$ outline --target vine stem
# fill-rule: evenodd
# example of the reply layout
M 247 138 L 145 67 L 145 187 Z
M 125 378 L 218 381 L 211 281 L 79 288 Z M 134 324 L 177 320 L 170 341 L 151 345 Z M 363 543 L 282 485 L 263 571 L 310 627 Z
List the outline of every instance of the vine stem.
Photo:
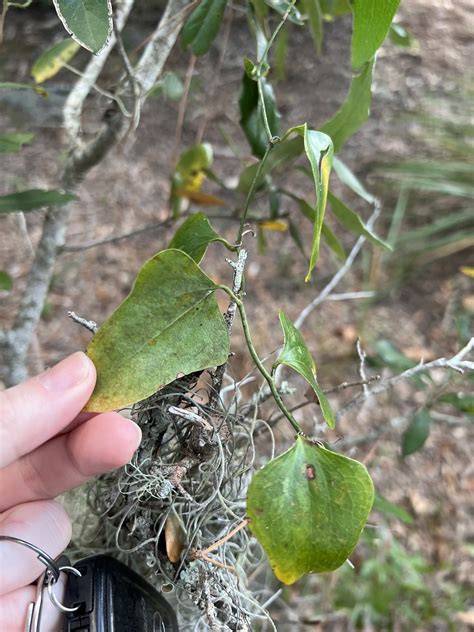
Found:
M 270 128 L 264 97 L 262 80 L 260 77 L 257 82 L 259 95 L 259 99 L 261 108 L 261 112 L 265 128 L 270 146 L 272 145 L 273 136 L 272 132 Z
M 266 60 L 268 53 L 274 42 L 279 32 L 285 23 L 289 16 L 296 3 L 296 0 L 292 0 L 288 6 L 288 7 L 280 22 L 275 29 L 272 35 L 268 41 L 261 57 L 258 63 L 260 70 L 262 65 Z
M 258 355 L 251 337 L 250 328 L 243 302 L 233 293 L 231 289 L 223 285 L 219 285 L 218 288 L 226 292 L 237 306 L 241 319 L 244 334 L 249 351 L 252 358 L 259 371 L 266 381 L 277 404 L 283 414 L 293 428 L 298 434 L 303 435 L 304 433 L 301 427 L 284 403 L 282 398 L 279 393 L 275 383 L 271 375 L 266 369 Z
M 269 142 L 264 155 L 259 163 L 254 177 L 250 187 L 248 191 L 244 207 L 240 221 L 239 231 L 237 239 L 237 244 L 241 244 L 243 234 L 246 220 L 250 204 L 254 194 L 264 166 L 269 154 L 273 147 L 273 143 Z

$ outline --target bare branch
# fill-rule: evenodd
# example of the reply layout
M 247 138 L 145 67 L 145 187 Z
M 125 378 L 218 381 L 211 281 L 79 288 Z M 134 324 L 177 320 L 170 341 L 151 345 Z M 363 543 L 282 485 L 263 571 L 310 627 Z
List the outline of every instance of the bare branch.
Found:
M 356 345 L 358 355 L 360 360 L 359 365 L 358 373 L 363 387 L 363 393 L 365 398 L 367 399 L 369 390 L 367 383 L 367 377 L 365 369 L 366 355 L 365 351 L 363 350 L 360 338 L 358 338 Z
M 97 332 L 98 326 L 96 322 L 92 320 L 88 320 L 79 316 L 73 311 L 68 311 L 67 316 L 72 320 L 78 324 L 82 326 L 94 334 Z
M 381 381 L 371 389 L 367 389 L 367 393 L 360 394 L 336 413 L 336 420 L 340 419 L 344 414 L 355 407 L 360 406 L 367 398 L 378 395 L 392 388 L 402 381 L 409 379 L 421 373 L 435 369 L 451 369 L 463 373 L 465 370 L 474 371 L 474 362 L 463 359 L 474 349 L 474 338 L 471 338 L 468 344 L 450 359 L 440 358 L 425 364 L 422 360 L 418 365 L 388 379 Z
M 190 7 L 188 6 L 183 7 L 185 3 L 181 0 L 169 0 L 164 13 L 158 26 L 150 38 L 148 43 L 134 71 L 135 80 L 141 86 L 142 100 L 155 83 L 162 70 L 171 50 L 175 43 L 182 25 L 188 14 Z
M 318 295 L 300 313 L 294 322 L 295 328 L 300 328 L 305 320 L 314 309 L 326 300 L 331 293 L 352 266 L 357 256 L 365 242 L 366 238 L 361 236 L 356 242 L 343 265 Z M 372 228 L 381 213 L 381 207 L 380 202 L 376 200 L 373 211 L 367 223 L 368 228 Z

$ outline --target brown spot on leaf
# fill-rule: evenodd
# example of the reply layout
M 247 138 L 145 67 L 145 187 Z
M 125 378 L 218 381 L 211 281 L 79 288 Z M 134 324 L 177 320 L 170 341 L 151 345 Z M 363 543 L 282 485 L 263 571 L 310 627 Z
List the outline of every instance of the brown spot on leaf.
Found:
M 310 464 L 307 464 L 305 468 L 305 475 L 308 480 L 314 480 L 316 477 L 316 473 L 314 465 Z
M 157 341 L 157 339 L 153 339 L 153 338 L 149 340 L 148 340 L 147 344 L 150 346 L 152 346 L 156 345 Z

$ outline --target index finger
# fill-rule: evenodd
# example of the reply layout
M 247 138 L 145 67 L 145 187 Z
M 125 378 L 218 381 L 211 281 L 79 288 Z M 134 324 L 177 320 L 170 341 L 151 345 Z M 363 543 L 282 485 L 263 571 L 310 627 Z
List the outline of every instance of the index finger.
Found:
M 38 376 L 10 389 L 0 392 L 0 468 L 4 467 L 24 454 L 29 452 L 62 431 L 76 416 L 80 412 L 92 393 L 96 379 L 95 367 L 92 362 L 84 353 L 77 352 Z

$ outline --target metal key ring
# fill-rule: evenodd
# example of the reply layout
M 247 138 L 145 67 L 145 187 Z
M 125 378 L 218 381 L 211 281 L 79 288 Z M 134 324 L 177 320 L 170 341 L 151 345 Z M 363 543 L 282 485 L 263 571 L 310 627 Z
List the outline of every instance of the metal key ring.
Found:
M 45 552 L 41 549 L 35 545 L 18 537 L 4 535 L 0 535 L 0 541 L 10 541 L 24 546 L 37 553 L 37 557 L 40 562 L 45 565 L 54 580 L 54 584 L 58 581 L 60 573 L 60 569 L 53 559 Z
M 53 591 L 53 586 L 57 583 L 52 577 L 47 579 L 46 584 L 48 592 L 49 597 L 51 601 L 56 608 L 62 612 L 74 612 L 80 608 L 80 604 L 74 607 L 67 607 L 60 603 Z M 60 572 L 69 572 L 81 578 L 81 574 L 79 570 L 71 566 L 60 566 L 59 569 Z

